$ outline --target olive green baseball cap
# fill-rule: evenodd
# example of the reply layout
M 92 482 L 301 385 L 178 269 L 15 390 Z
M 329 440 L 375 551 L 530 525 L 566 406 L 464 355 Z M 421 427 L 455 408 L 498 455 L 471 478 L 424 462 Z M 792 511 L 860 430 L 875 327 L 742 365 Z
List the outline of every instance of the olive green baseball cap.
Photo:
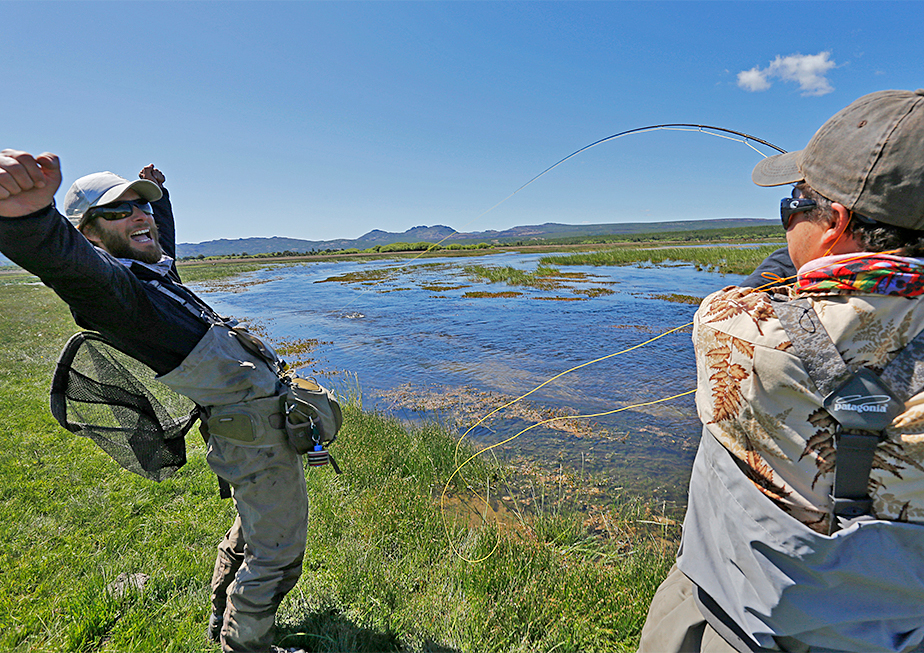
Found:
M 873 220 L 891 225 L 917 230 L 924 230 L 924 88 L 914 91 L 890 90 L 877 92 L 861 97 L 829 119 L 816 133 L 803 150 L 768 157 L 757 164 L 752 173 L 754 183 L 761 186 L 776 186 L 804 181 L 823 196 Z

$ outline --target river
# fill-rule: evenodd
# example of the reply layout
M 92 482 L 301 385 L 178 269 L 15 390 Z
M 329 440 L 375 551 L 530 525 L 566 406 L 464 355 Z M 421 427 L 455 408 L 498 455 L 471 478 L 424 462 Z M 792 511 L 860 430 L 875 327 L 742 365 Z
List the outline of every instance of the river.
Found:
M 273 342 L 318 341 L 303 372 L 344 393 L 360 391 L 364 407 L 391 413 L 405 419 L 438 418 L 462 432 L 500 405 L 530 391 L 565 370 L 632 347 L 691 321 L 697 305 L 664 299 L 673 294 L 701 297 L 742 277 L 698 271 L 690 265 L 601 267 L 561 266 L 562 273 L 549 288 L 514 286 L 474 279 L 463 268 L 474 265 L 535 270 L 540 254 L 506 253 L 476 257 L 312 263 L 261 270 L 232 285 L 197 288 L 219 312 L 255 322 Z M 565 414 L 596 414 L 630 406 L 620 413 L 583 420 L 560 420 L 552 427 L 535 428 L 500 448 L 502 456 L 550 470 L 560 465 L 605 480 L 610 489 L 619 488 L 682 505 L 700 429 L 691 395 L 651 406 L 631 407 L 694 389 L 695 371 L 689 327 L 636 349 L 563 375 L 468 433 L 480 445 L 497 442 L 542 419 Z

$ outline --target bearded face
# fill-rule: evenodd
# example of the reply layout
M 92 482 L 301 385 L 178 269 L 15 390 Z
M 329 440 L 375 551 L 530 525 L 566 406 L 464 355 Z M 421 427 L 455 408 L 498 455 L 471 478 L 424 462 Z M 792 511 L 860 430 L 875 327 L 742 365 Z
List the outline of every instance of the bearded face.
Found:
M 119 219 L 107 220 L 101 217 L 93 218 L 81 228 L 85 236 L 94 244 L 118 258 L 130 259 L 148 263 L 158 263 L 164 254 L 159 244 L 159 233 L 152 215 L 143 211 L 136 205 L 130 215 Z M 118 201 L 129 201 L 142 199 L 134 190 L 128 190 Z
M 115 225 L 119 222 L 127 222 L 131 219 L 109 222 L 97 219 L 84 230 L 90 240 L 117 258 L 132 259 L 147 263 L 157 263 L 163 257 L 163 251 L 159 244 L 159 235 L 156 224 L 138 225 Z

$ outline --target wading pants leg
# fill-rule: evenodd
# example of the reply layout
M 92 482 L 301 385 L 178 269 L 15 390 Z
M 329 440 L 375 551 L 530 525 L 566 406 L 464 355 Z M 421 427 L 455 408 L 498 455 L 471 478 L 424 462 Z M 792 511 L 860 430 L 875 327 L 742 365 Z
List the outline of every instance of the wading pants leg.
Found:
M 212 616 L 209 623 L 209 639 L 216 642 L 220 642 L 220 632 L 227 601 L 227 590 L 244 560 L 245 544 L 239 515 L 227 532 L 219 545 L 211 583 Z
M 697 606 L 693 594 L 694 584 L 674 565 L 654 596 L 642 633 L 638 653 L 737 653 L 736 649 L 724 640 L 707 622 Z
M 220 610 L 222 594 L 225 598 L 221 642 L 224 653 L 266 653 L 270 650 L 275 630 L 275 613 L 283 597 L 294 587 L 301 573 L 307 533 L 307 495 L 301 459 L 286 441 L 260 446 L 243 446 L 240 442 L 213 434 L 209 441 L 207 460 L 211 468 L 231 485 L 238 517 L 220 546 L 212 583 L 214 608 Z

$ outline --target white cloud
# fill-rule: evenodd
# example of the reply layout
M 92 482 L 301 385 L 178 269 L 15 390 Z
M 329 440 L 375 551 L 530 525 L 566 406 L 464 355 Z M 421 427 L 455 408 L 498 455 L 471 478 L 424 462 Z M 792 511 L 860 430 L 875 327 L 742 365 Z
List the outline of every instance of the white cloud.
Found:
M 769 89 L 771 85 L 770 79 L 775 78 L 785 81 L 798 83 L 803 95 L 821 96 L 835 90 L 825 76 L 827 72 L 836 66 L 835 62 L 830 59 L 831 53 L 826 51 L 815 55 L 807 55 L 795 54 L 784 57 L 778 55 L 764 70 L 757 67 L 738 73 L 738 86 L 749 91 L 761 91 Z
M 767 73 L 756 67 L 746 71 L 739 72 L 737 77 L 739 87 L 749 91 L 761 91 L 769 89 L 771 85 L 767 78 Z

